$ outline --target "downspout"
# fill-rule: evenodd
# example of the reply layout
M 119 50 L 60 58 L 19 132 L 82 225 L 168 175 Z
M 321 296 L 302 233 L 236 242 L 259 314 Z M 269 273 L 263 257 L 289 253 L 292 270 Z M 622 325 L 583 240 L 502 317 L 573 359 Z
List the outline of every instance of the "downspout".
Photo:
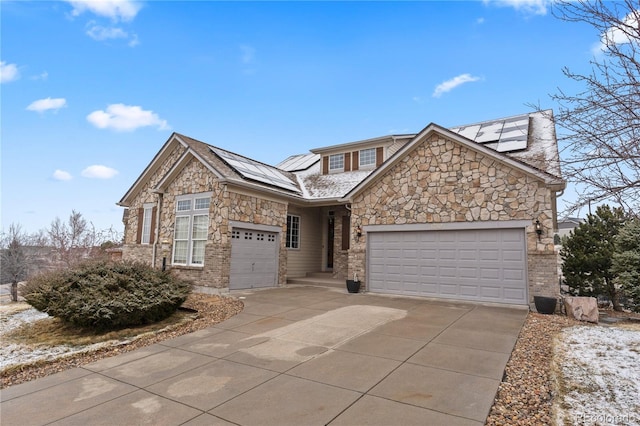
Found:
M 156 263 L 158 242 L 160 234 L 160 221 L 162 205 L 163 197 L 163 192 L 157 192 L 158 196 L 156 212 L 156 228 L 154 231 L 154 240 L 152 252 L 152 264 L 155 269 Z
M 558 214 L 557 209 L 557 198 L 562 196 L 564 193 L 565 189 L 561 189 L 563 190 L 559 193 L 554 191 L 554 195 L 552 203 L 553 219 L 553 231 L 554 235 L 558 233 L 558 222 L 557 218 Z

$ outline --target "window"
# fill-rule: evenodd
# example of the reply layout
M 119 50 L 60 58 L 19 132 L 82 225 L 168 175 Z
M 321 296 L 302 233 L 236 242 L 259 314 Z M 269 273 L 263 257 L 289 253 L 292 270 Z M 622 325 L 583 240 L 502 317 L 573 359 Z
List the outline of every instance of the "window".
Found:
M 176 217 L 174 235 L 173 264 L 182 265 L 200 266 L 204 265 L 205 247 L 208 235 L 210 196 L 202 196 L 202 194 L 181 197 L 177 200 L 176 207 Z
M 376 162 L 376 151 L 375 147 L 370 149 L 364 149 L 359 151 L 359 166 L 362 167 L 371 166 L 375 166 Z
M 296 249 L 299 248 L 300 226 L 300 216 L 288 215 L 287 216 L 286 244 L 287 249 L 288 248 Z
M 329 171 L 335 172 L 336 171 L 343 171 L 344 169 L 344 155 L 342 154 L 337 154 L 329 156 Z
M 142 230 L 141 243 L 144 244 L 150 244 L 151 242 L 152 226 L 154 206 L 153 204 L 145 204 L 143 208 Z

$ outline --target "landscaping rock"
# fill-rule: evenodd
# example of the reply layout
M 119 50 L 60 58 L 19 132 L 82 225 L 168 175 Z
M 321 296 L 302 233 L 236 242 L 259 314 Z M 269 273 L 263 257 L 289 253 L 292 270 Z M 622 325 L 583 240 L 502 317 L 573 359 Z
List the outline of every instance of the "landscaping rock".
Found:
M 579 321 L 585 321 L 598 324 L 599 314 L 597 300 L 595 297 L 564 297 L 564 303 L 567 315 Z

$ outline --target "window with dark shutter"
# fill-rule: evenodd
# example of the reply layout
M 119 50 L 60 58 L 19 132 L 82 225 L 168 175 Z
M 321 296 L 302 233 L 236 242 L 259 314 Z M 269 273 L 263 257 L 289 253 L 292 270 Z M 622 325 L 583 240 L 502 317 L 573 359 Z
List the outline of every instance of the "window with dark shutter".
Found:
M 345 153 L 344 156 L 344 171 L 346 172 L 351 170 L 351 154 L 349 153 Z
M 328 156 L 324 156 L 326 157 L 323 157 L 323 163 L 322 174 L 326 175 L 329 171 L 329 160 Z

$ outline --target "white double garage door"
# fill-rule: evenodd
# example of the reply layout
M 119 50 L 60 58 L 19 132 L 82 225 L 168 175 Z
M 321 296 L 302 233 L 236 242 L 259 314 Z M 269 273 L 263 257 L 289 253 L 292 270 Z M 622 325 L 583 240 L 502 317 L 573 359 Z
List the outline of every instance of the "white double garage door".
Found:
M 481 229 L 392 231 L 382 232 L 368 232 L 367 278 L 369 290 L 375 292 L 474 301 L 527 305 L 527 269 L 526 242 L 524 228 L 514 229 Z

